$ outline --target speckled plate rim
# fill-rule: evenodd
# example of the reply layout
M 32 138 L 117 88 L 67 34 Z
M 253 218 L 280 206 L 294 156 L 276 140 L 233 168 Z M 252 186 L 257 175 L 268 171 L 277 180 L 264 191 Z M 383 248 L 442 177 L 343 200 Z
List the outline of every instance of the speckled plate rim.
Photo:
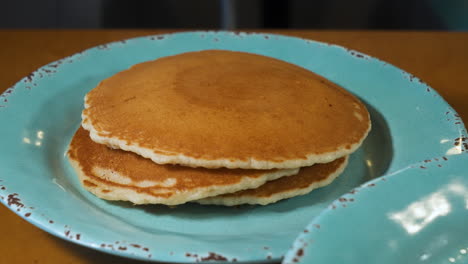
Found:
M 224 38 L 252 39 L 251 38 L 268 40 L 309 44 L 322 49 L 330 49 L 342 56 L 348 56 L 354 60 L 360 60 L 364 63 L 376 64 L 387 70 L 391 70 L 405 77 L 408 82 L 408 86 L 415 86 L 421 90 L 416 93 L 428 92 L 437 99 L 446 111 L 444 115 L 449 115 L 458 120 L 451 128 L 450 134 L 457 133 L 461 135 L 464 128 L 463 124 L 454 110 L 432 89 L 415 77 L 389 64 L 356 51 L 347 49 L 340 46 L 309 40 L 272 34 L 254 33 L 210 32 L 186 32 L 142 37 L 114 42 L 95 47 L 46 65 L 21 80 L 14 86 L 6 90 L 0 97 L 0 118 L 2 108 L 8 109 L 9 99 L 24 95 L 19 93 L 31 90 L 35 84 L 35 79 L 43 77 L 47 78 L 68 63 L 73 63 L 89 53 L 103 51 L 130 43 L 148 39 L 157 41 L 176 36 L 196 36 L 209 39 L 215 44 Z M 47 210 L 40 217 L 35 215 L 21 214 L 15 211 L 21 208 L 28 208 L 26 203 L 18 202 L 14 192 L 7 191 L 8 187 L 1 178 L 1 186 L 0 193 L 2 202 L 12 210 L 29 222 L 46 231 L 60 238 L 85 246 L 109 253 L 136 259 L 176 262 L 211 261 L 233 261 L 238 260 L 252 262 L 278 261 L 284 252 L 275 252 L 270 259 L 260 258 L 255 253 L 233 252 L 222 256 L 206 250 L 194 250 L 192 254 L 198 254 L 195 258 L 186 254 L 175 254 L 175 251 L 165 255 L 154 254 L 146 247 L 142 245 L 129 243 L 125 246 L 127 250 L 116 250 L 117 244 L 109 248 L 110 244 L 98 243 L 99 239 L 81 238 L 78 233 L 70 228 L 64 232 L 49 225 L 51 220 L 46 219 Z M 402 157 L 400 162 L 391 165 L 389 171 L 397 170 L 402 162 L 409 162 L 409 157 Z M 217 48 L 216 45 L 205 48 Z M 335 76 L 325 76 L 331 79 Z M 39 208 L 29 208 L 34 211 Z M 269 49 L 264 51 L 268 55 Z
M 360 258 L 359 262 L 372 255 L 372 259 L 379 259 L 379 255 L 384 254 L 379 250 L 372 250 L 373 247 L 382 246 L 388 242 L 384 236 L 377 240 L 366 237 L 370 232 L 362 232 L 366 220 L 370 223 L 379 223 L 378 229 L 381 230 L 397 224 L 409 234 L 411 226 L 405 226 L 389 216 L 395 214 L 394 209 L 389 209 L 392 202 L 391 198 L 384 200 L 377 196 L 383 192 L 388 194 L 392 190 L 398 189 L 399 195 L 404 197 L 399 199 L 399 205 L 404 204 L 410 208 L 416 204 L 421 203 L 421 198 L 427 201 L 427 198 L 454 188 L 453 184 L 460 184 L 460 178 L 468 185 L 468 152 L 447 156 L 437 157 L 412 164 L 397 171 L 369 181 L 345 194 L 340 197 L 333 202 L 307 225 L 295 240 L 283 259 L 282 264 L 291 264 L 310 263 L 311 258 L 318 263 L 328 263 L 333 260 L 328 256 L 343 254 L 339 249 L 333 254 L 323 254 L 324 248 L 319 247 L 340 248 L 335 244 L 331 245 L 332 241 L 326 239 L 324 232 L 328 232 L 339 224 L 342 229 L 348 228 L 349 232 L 341 232 L 337 231 L 333 238 L 342 241 L 353 241 L 353 246 L 347 248 L 357 248 L 357 254 Z M 362 221 L 357 228 L 355 222 L 351 221 L 349 216 L 356 215 L 356 210 L 362 210 L 362 206 L 373 211 L 365 215 L 358 215 L 358 220 Z M 416 240 L 413 235 L 397 237 L 398 241 Z M 415 181 L 419 184 L 418 190 L 414 190 L 414 185 L 401 184 L 410 180 Z M 410 263 L 414 260 L 403 259 L 389 261 L 392 263 Z M 460 138 L 460 142 L 468 141 L 468 137 L 465 130 Z M 439 263 L 439 261 L 434 262 L 423 258 L 421 262 L 428 263 Z M 450 257 L 447 263 L 456 263 L 456 258 Z M 453 203 L 449 207 L 455 207 L 462 208 L 461 204 Z M 465 195 L 465 206 L 468 206 L 468 201 Z M 445 215 L 437 215 L 432 221 L 441 216 L 448 217 Z M 467 247 L 464 252 L 458 254 L 464 255 L 468 251 Z M 434 177 L 441 173 L 444 177 Z M 430 173 L 439 174 L 428 177 Z M 358 250 L 366 248 L 365 252 Z M 459 231 L 460 226 L 454 227 Z M 468 214 L 464 218 L 468 221 Z M 460 251 L 457 247 L 454 252 Z M 455 217 L 452 213 L 449 217 Z M 453 228 L 452 225 L 445 228 Z M 429 228 L 436 228 L 428 225 Z M 356 263 L 354 259 L 352 263 Z

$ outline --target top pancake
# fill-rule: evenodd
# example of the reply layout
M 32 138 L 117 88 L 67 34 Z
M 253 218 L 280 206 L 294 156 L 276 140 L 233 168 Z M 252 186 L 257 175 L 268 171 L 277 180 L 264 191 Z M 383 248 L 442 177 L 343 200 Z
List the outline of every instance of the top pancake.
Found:
M 332 161 L 355 151 L 360 145 L 370 129 L 369 115 L 364 105 L 354 96 L 339 86 L 316 74 L 298 66 L 269 57 L 248 53 L 218 50 L 207 50 L 180 54 L 138 64 L 103 81 L 85 96 L 85 108 L 82 114 L 84 128 L 90 131 L 91 138 L 96 142 L 134 152 L 161 164 L 178 164 L 195 167 L 215 168 L 219 167 L 264 169 L 279 168 L 294 168 Z

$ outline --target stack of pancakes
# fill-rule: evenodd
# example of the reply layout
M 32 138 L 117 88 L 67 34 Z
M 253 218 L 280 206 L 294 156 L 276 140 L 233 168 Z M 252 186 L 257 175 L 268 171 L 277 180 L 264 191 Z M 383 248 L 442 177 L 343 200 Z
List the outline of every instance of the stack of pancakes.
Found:
M 69 158 L 84 187 L 102 199 L 130 201 L 135 204 L 158 204 L 175 205 L 189 202 L 226 205 L 251 204 L 267 204 L 309 192 L 332 182 L 346 167 L 348 158 L 361 144 L 370 130 L 370 118 L 365 106 L 354 96 L 339 86 L 312 72 L 281 60 L 249 53 L 218 50 L 207 50 L 180 54 L 138 64 L 103 81 L 86 95 L 81 126 L 73 138 L 68 152 Z

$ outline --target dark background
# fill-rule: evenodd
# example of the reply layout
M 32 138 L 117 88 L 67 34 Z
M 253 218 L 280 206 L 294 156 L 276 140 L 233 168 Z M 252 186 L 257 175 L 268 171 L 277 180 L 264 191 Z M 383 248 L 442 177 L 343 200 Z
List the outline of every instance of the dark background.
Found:
M 152 0 L 16 0 L 0 2 L 0 28 L 161 28 L 228 29 L 286 28 L 299 29 L 351 29 L 440 30 L 461 31 L 468 30 L 468 0 L 319 0 Z

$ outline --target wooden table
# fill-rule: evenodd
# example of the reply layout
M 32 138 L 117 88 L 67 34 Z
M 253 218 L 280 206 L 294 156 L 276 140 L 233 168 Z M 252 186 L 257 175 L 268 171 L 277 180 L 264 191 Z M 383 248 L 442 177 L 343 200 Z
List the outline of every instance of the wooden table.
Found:
M 379 58 L 405 70 L 420 78 L 440 93 L 459 113 L 465 121 L 468 117 L 468 33 L 420 32 L 345 31 L 288 31 L 270 31 L 271 32 L 328 42 L 345 46 Z M 97 30 L 87 31 L 65 30 L 0 30 L 0 93 L 37 68 L 48 63 L 90 47 L 116 40 L 151 34 L 168 33 L 168 31 L 154 30 Z M 58 263 L 62 264 L 89 263 L 137 263 L 137 262 L 109 255 L 78 246 L 54 237 L 26 222 L 5 207 L 0 205 L 0 263 Z

